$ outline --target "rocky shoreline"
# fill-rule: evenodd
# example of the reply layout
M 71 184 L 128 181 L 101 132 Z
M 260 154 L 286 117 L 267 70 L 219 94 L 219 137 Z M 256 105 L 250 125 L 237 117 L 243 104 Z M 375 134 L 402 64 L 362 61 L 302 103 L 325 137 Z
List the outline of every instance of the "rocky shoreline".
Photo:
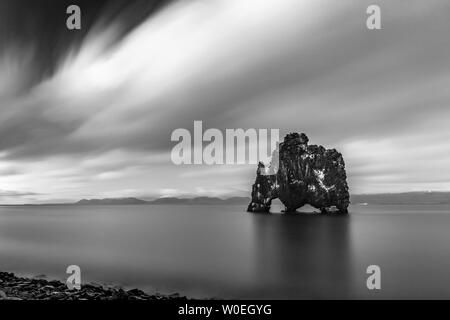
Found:
M 81 290 L 69 290 L 66 284 L 57 280 L 48 280 L 36 278 L 21 277 L 17 276 L 13 273 L 5 272 L 0 272 L 0 300 L 175 300 L 186 300 L 187 298 L 178 294 L 164 295 L 156 294 L 150 295 L 141 290 L 137 289 L 125 290 L 121 288 L 112 288 L 100 285 L 92 284 L 81 285 Z

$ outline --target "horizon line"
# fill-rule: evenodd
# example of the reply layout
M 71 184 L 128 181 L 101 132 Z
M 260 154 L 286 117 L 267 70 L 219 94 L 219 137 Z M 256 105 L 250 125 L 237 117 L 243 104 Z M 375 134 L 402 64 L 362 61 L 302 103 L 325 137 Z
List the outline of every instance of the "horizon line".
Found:
M 22 203 L 14 204 L 4 203 L 0 203 L 0 206 L 23 206 L 46 205 L 71 205 L 83 200 L 107 200 L 116 199 L 114 200 L 123 199 L 134 199 L 144 201 L 149 203 L 160 199 L 173 199 L 188 200 L 202 198 L 217 199 L 224 200 L 228 200 L 234 198 L 246 198 L 251 199 L 251 195 L 249 196 L 231 196 L 227 197 L 217 196 L 200 196 L 162 196 L 155 198 L 147 200 L 145 196 L 141 198 L 142 197 L 137 196 L 119 197 L 102 197 L 84 198 L 80 198 L 77 200 L 69 200 L 65 202 L 52 202 L 30 203 Z M 399 195 L 404 194 L 423 193 L 427 194 L 436 193 L 450 193 L 450 190 L 443 191 L 427 190 L 422 190 L 418 191 L 391 192 L 375 193 L 358 193 L 350 194 L 350 197 L 355 196 L 363 196 L 386 195 Z

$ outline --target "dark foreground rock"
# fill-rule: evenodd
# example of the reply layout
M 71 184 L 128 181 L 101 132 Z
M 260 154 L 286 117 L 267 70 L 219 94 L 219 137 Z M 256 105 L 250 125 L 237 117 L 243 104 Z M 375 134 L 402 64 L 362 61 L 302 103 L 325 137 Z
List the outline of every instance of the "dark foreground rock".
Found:
M 13 273 L 4 272 L 0 272 L 0 300 L 166 300 L 173 299 L 186 300 L 187 298 L 177 294 L 167 295 L 160 295 L 158 294 L 150 295 L 138 289 L 127 290 L 105 287 L 98 285 L 89 284 L 81 285 L 81 290 L 69 290 L 65 283 L 55 280 L 50 281 L 43 279 L 27 278 L 15 276 Z
M 294 212 L 299 208 L 307 204 L 319 209 L 324 213 L 334 212 L 347 213 L 349 202 L 349 195 L 344 161 L 342 155 L 334 149 L 327 149 L 322 146 L 308 145 L 309 138 L 304 134 L 292 133 L 284 137 L 284 142 L 280 143 L 278 153 L 278 162 L 275 168 L 271 167 L 272 173 L 266 174 L 266 167 L 260 162 L 258 166 L 256 180 L 252 188 L 252 199 L 246 210 L 250 212 L 269 212 L 272 200 L 278 198 L 284 204 L 286 212 Z

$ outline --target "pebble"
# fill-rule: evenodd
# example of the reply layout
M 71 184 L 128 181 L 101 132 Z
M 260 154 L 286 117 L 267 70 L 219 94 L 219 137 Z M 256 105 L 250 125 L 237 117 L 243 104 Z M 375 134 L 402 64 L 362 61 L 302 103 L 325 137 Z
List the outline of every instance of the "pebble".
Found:
M 173 294 L 166 296 L 160 294 L 150 295 L 139 289 L 133 289 L 126 291 L 119 287 L 104 286 L 93 284 L 82 285 L 80 290 L 69 290 L 65 283 L 55 280 L 48 281 L 41 278 L 25 278 L 15 276 L 13 273 L 4 272 L 0 272 L 0 300 L 93 300 L 178 300 L 187 300 L 187 298 L 178 294 Z

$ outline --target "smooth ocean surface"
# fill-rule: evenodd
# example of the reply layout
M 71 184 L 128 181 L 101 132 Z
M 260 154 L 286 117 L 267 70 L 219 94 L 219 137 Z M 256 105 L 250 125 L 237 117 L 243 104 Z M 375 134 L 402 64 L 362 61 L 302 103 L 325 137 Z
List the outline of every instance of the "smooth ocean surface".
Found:
M 51 278 L 66 279 L 65 268 L 73 264 L 81 266 L 83 281 L 122 285 L 128 288 L 136 287 L 153 292 L 169 293 L 176 292 L 194 297 L 245 298 L 343 298 L 450 298 L 450 205 L 420 206 L 351 206 L 349 216 L 329 216 L 309 214 L 288 215 L 278 214 L 267 215 L 245 213 L 245 206 L 141 206 L 76 206 L 0 207 L 0 270 L 25 275 L 46 275 Z M 381 291 L 369 291 L 366 287 L 366 267 L 372 264 L 380 265 L 381 271 Z

